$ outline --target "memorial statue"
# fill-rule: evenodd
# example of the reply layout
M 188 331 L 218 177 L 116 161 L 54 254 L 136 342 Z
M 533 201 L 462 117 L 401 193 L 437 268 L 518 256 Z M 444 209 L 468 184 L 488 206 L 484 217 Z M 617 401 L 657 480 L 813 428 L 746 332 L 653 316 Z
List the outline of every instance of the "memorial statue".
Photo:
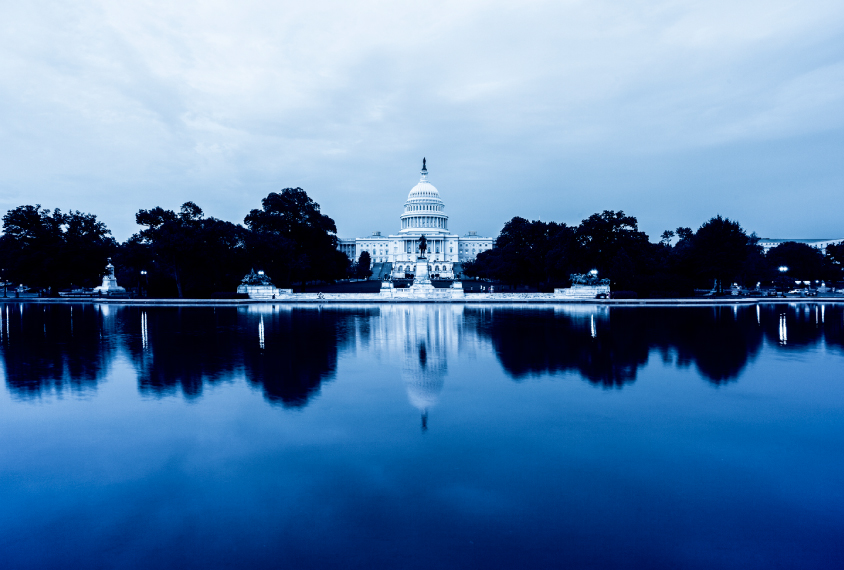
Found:
M 255 272 L 254 267 L 250 273 L 245 276 L 241 282 L 241 284 L 248 285 L 267 285 L 272 286 L 272 283 L 269 277 L 262 271 Z
M 610 285 L 610 279 L 599 279 L 596 271 L 583 274 L 571 274 L 570 279 L 573 285 L 587 285 L 591 286 L 600 285 Z
M 107 295 L 122 294 L 126 293 L 125 289 L 117 284 L 117 280 L 115 276 L 115 268 L 110 257 L 108 259 L 108 263 L 106 267 L 106 273 L 103 277 L 102 285 L 94 288 L 95 292 L 100 295 L 106 294 Z
M 427 158 L 423 157 L 423 166 L 422 170 L 427 170 L 426 167 L 426 159 Z
M 426 253 L 427 247 L 427 242 L 426 238 L 423 234 L 422 236 L 419 245 L 420 255 L 424 258 Z

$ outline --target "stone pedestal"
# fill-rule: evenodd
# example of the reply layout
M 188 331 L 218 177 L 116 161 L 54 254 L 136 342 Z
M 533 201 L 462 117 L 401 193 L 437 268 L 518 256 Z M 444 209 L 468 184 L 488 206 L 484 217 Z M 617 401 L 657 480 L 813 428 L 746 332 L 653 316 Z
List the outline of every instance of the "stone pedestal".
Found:
M 434 289 L 430 279 L 427 259 L 423 258 L 419 258 L 416 263 L 415 276 L 414 281 L 409 289 L 412 296 L 417 297 L 433 297 Z
M 428 267 L 427 259 L 421 258 L 417 259 L 415 273 L 414 286 L 418 284 L 431 284 L 430 279 Z
M 576 284 L 569 288 L 558 288 L 554 290 L 554 297 L 578 299 L 594 299 L 601 295 L 609 296 L 610 292 L 610 285 L 590 285 Z
M 389 281 L 381 281 L 380 295 L 383 297 L 392 297 L 395 289 L 393 284 Z
M 94 288 L 94 293 L 101 295 L 124 295 L 126 292 L 125 288 L 118 285 L 115 275 L 115 268 L 111 262 L 111 258 L 109 258 L 106 268 L 108 273 L 103 278 L 102 285 Z
M 250 299 L 262 299 L 266 300 L 271 299 L 275 299 L 278 294 L 278 290 L 272 285 L 256 285 L 242 284 L 238 286 L 237 291 L 240 294 L 247 294 Z

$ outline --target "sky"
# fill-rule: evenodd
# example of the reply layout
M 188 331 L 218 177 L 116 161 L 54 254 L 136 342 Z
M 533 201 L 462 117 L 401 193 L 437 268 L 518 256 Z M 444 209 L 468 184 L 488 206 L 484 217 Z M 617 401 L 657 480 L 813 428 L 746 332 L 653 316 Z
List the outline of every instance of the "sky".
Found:
M 45 1 L 1 3 L 0 24 L 0 212 L 26 204 L 95 213 L 121 242 L 137 231 L 135 212 L 157 206 L 176 210 L 186 201 L 196 202 L 208 215 L 238 223 L 270 192 L 301 186 L 335 221 L 341 238 L 398 232 L 402 206 L 427 156 L 430 182 L 440 190 L 453 232 L 495 236 L 512 216 L 573 224 L 602 210 L 624 210 L 656 242 L 664 229 L 699 226 L 717 213 L 739 221 L 747 231 L 774 238 L 844 238 L 844 4 L 841 0 L 573 1 L 307 1 Z

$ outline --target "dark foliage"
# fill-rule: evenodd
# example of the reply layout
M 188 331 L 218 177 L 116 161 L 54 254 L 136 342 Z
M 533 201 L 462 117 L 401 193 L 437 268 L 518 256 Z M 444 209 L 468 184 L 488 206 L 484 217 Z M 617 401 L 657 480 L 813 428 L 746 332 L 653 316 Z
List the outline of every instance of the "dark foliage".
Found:
M 0 269 L 7 280 L 54 292 L 72 285 L 90 287 L 99 284 L 108 256 L 114 256 L 118 280 L 123 286 L 149 296 L 207 297 L 233 291 L 250 268 L 263 269 L 277 287 L 329 283 L 348 276 L 370 277 L 371 256 L 365 251 L 354 265 L 337 248 L 336 225 L 301 188 L 288 188 L 263 198 L 261 209 L 253 209 L 244 219 L 245 227 L 203 215 L 202 209 L 192 201 L 184 203 L 179 212 L 156 207 L 136 213 L 136 221 L 143 229 L 118 246 L 107 228 L 92 214 L 43 209 L 38 205 L 21 206 L 5 213 L 0 241 Z M 545 291 L 570 285 L 570 275 L 597 270 L 599 277 L 609 279 L 615 292 L 624 291 L 641 298 L 691 296 L 696 289 L 727 289 L 734 282 L 750 288 L 759 283 L 787 288 L 797 280 L 835 282 L 841 278 L 844 245 L 829 245 L 826 257 L 808 245 L 788 241 L 764 254 L 755 234 L 748 235 L 738 222 L 717 215 L 693 231 L 686 226 L 664 231 L 658 243 L 651 243 L 646 233 L 639 231 L 637 219 L 620 211 L 607 210 L 589 216 L 576 226 L 514 217 L 505 224 L 491 249 L 480 253 L 474 261 L 462 263 L 464 275 L 497 281 L 511 290 L 525 287 Z M 776 270 L 780 265 L 790 268 L 785 275 Z
M 785 242 L 770 250 L 767 255 L 772 274 L 774 269 L 783 266 L 788 267 L 787 275 L 793 280 L 817 280 L 834 278 L 837 269 L 832 266 L 831 260 L 825 259 L 820 251 L 804 243 L 790 242 Z
M 233 290 L 249 267 L 245 252 L 246 230 L 240 226 L 214 218 L 204 218 L 202 209 L 193 202 L 185 202 L 178 213 L 158 207 L 148 210 L 140 210 L 136 216 L 137 223 L 146 227 L 129 240 L 123 249 L 129 264 L 139 263 L 146 265 L 151 262 L 149 278 L 152 282 L 150 289 L 153 294 L 167 294 L 170 287 L 174 287 L 177 297 L 208 297 L 217 291 Z M 142 267 L 129 265 L 134 272 L 139 273 Z
M 289 285 L 296 282 L 319 281 L 334 281 L 346 276 L 349 264 L 348 258 L 337 250 L 336 226 L 333 219 L 321 213 L 319 204 L 315 203 L 302 188 L 285 188 L 279 193 L 272 192 L 262 200 L 262 209 L 252 209 L 243 221 L 250 232 L 248 246 L 250 257 L 254 263 L 262 267 L 277 285 Z
M 106 226 L 93 215 L 75 211 L 65 214 L 58 210 L 41 209 L 40 205 L 24 205 L 8 211 L 3 217 L 3 234 L 0 238 L 0 262 L 4 271 L 3 277 L 10 281 L 53 292 L 73 285 L 90 287 L 99 283 L 109 256 L 116 250 L 117 245 Z
M 584 219 L 577 228 L 553 222 L 529 221 L 516 216 L 505 224 L 493 248 L 478 255 L 475 261 L 464 263 L 464 272 L 467 276 L 493 280 L 512 286 L 526 285 L 544 290 L 567 285 L 571 274 L 597 270 L 600 277 L 610 279 L 613 289 L 636 297 L 684 297 L 693 295 L 696 288 L 711 288 L 713 283 L 723 291 L 735 282 L 750 287 L 762 282 L 769 285 L 777 276 L 776 265 L 784 264 L 795 269 L 788 274 L 803 280 L 818 279 L 834 280 L 840 278 L 842 251 L 835 246 L 830 246 L 827 260 L 815 249 L 805 245 L 795 248 L 784 244 L 765 256 L 755 234 L 747 235 L 738 222 L 717 216 L 704 223 L 695 233 L 688 226 L 662 232 L 660 243 L 651 243 L 647 235 L 638 230 L 637 219 L 624 213 L 607 210 Z
M 362 279 L 367 279 L 372 275 L 371 264 L 371 257 L 368 251 L 362 251 L 355 265 L 355 277 Z

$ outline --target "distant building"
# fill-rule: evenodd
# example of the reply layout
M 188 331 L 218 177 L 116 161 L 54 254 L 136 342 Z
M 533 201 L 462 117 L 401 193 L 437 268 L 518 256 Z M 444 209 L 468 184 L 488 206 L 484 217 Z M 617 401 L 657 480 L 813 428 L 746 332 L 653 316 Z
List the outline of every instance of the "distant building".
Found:
M 416 259 L 419 254 L 419 243 L 423 234 L 427 239 L 427 255 L 432 276 L 449 279 L 460 273 L 460 263 L 475 259 L 478 253 L 492 248 L 494 238 L 479 236 L 473 230 L 461 237 L 449 230 L 449 219 L 438 191 L 428 180 L 427 162 L 423 159 L 420 182 L 410 190 L 400 218 L 401 229 L 398 233 L 385 236 L 376 231 L 370 236 L 338 240 L 338 249 L 354 261 L 358 260 L 363 251 L 369 252 L 372 264 L 373 278 L 393 277 L 400 278 L 413 272 Z
M 764 253 L 767 254 L 769 250 L 785 242 L 793 242 L 805 244 L 820 250 L 823 255 L 826 255 L 826 250 L 827 246 L 840 244 L 844 242 L 844 238 L 832 239 L 783 239 L 761 238 L 760 239 L 758 244 L 764 248 Z

